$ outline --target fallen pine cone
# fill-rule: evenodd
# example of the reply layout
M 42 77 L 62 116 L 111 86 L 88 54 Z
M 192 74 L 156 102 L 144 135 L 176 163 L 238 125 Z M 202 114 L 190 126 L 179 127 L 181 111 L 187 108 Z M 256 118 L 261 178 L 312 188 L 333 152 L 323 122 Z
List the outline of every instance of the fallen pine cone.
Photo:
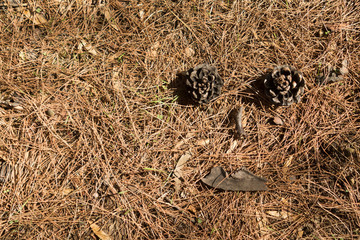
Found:
M 223 82 L 215 67 L 207 64 L 201 64 L 187 71 L 186 78 L 186 84 L 188 92 L 194 101 L 203 104 L 209 103 L 212 100 L 217 97 L 221 94 L 221 89 L 223 85 Z
M 282 106 L 288 106 L 295 102 L 295 104 L 299 102 L 304 92 L 304 88 L 305 84 L 304 79 L 301 73 L 294 68 L 290 66 L 286 65 L 281 65 L 283 66 L 278 66 L 274 68 L 273 72 L 264 81 L 265 90 L 267 95 L 273 103 Z

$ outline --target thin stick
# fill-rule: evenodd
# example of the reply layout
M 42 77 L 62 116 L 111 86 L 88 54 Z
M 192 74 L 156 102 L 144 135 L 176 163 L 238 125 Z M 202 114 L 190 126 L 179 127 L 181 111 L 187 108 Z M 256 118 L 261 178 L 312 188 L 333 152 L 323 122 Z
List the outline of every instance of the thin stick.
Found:
M 239 137 L 246 136 L 247 136 L 247 134 L 244 130 L 242 123 L 242 115 L 243 107 L 241 106 L 236 116 L 236 126 L 239 136 Z

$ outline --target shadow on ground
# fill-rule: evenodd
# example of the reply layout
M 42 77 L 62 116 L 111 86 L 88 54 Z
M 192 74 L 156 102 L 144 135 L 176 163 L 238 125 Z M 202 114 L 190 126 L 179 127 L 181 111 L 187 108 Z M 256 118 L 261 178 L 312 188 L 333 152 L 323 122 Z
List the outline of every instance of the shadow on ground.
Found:
M 172 91 L 173 89 L 173 95 L 178 97 L 177 102 L 179 103 L 177 104 L 188 106 L 194 105 L 198 105 L 197 103 L 192 100 L 187 90 L 186 83 L 186 71 L 181 72 L 177 73 L 176 77 L 169 85 L 169 87 Z

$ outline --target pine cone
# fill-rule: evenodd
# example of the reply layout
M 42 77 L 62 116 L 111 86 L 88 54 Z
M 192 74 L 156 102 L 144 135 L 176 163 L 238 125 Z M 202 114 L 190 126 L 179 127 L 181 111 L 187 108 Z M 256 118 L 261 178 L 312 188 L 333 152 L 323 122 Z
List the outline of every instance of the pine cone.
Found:
M 304 92 L 304 88 L 305 84 L 304 79 L 301 73 L 294 68 L 290 66 L 286 65 L 281 65 L 283 66 L 278 66 L 274 68 L 273 72 L 264 80 L 265 90 L 267 95 L 271 100 L 275 104 L 282 106 L 288 106 L 295 102 L 295 103 L 299 103 L 300 99 Z
M 221 89 L 223 85 L 223 82 L 215 67 L 207 64 L 201 64 L 187 71 L 186 78 L 186 84 L 188 93 L 190 94 L 193 100 L 201 104 L 205 104 L 210 102 L 212 100 L 217 97 L 221 94 Z

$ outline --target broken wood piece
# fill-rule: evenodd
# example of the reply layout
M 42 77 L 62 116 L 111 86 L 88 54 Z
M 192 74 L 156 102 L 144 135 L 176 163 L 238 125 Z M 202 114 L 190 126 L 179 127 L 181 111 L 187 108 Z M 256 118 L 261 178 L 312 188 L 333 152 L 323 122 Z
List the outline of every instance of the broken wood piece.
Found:
M 224 171 L 222 167 L 214 167 L 209 174 L 205 177 L 201 179 L 202 182 L 212 187 L 219 189 L 233 191 L 263 191 L 268 189 L 265 183 L 267 180 L 263 178 L 257 176 L 244 169 L 240 170 L 236 172 L 230 176 Z
M 247 136 L 247 134 L 244 129 L 243 126 L 242 121 L 242 117 L 243 107 L 240 107 L 240 108 L 236 116 L 236 125 L 237 131 L 239 135 L 240 139 L 243 136 Z

